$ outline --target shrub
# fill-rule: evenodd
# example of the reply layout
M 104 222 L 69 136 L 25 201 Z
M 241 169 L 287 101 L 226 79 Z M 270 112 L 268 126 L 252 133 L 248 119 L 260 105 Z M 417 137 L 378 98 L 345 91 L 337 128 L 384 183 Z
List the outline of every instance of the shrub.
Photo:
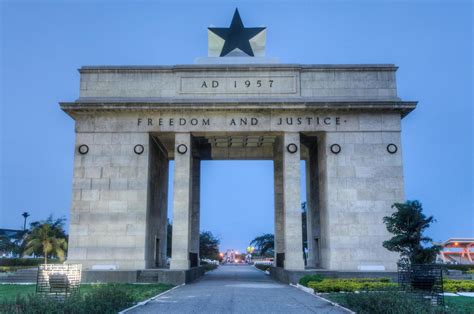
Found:
M 264 271 L 269 271 L 270 267 L 270 266 L 263 264 L 255 264 L 254 266 L 258 269 Z
M 94 289 L 93 289 L 91 293 L 84 295 L 83 302 L 85 313 L 115 313 L 121 310 L 129 307 L 133 305 L 135 300 L 124 288 L 116 285 L 101 285 Z
M 82 295 L 77 294 L 68 298 L 63 302 L 33 294 L 31 294 L 26 297 L 19 297 L 13 302 L 3 302 L 0 306 L 0 313 L 6 313 L 31 314 L 35 313 L 61 314 L 72 313 L 76 314 L 115 313 L 131 306 L 135 303 L 133 296 L 125 289 L 117 285 L 98 285 L 89 293 Z
M 362 278 L 356 278 L 354 279 L 324 279 L 318 282 L 310 281 L 308 283 L 308 287 L 312 288 L 316 292 L 324 293 L 337 292 L 373 291 L 377 291 L 391 289 L 398 287 L 397 283 L 387 282 L 386 278 L 376 281 L 375 278 L 366 279 Z
M 410 313 L 417 314 L 432 313 L 433 309 L 427 301 L 420 299 L 411 297 L 410 295 L 403 292 L 395 291 L 386 291 L 382 292 L 373 292 L 353 293 L 349 293 L 337 296 L 337 302 L 357 313 L 380 313 L 397 314 L 401 313 L 412 314 Z
M 0 258 L 0 266 L 30 266 L 32 267 L 37 266 L 44 263 L 44 259 L 42 258 Z M 48 263 L 52 264 L 56 264 L 61 262 L 57 259 L 50 259 L 49 258 Z
M 0 266 L 0 273 L 10 272 L 14 272 L 20 269 L 25 269 L 33 267 L 31 266 Z
M 314 274 L 312 275 L 306 275 L 300 278 L 299 283 L 301 285 L 308 287 L 308 283 L 311 282 L 321 282 L 324 278 L 325 277 L 319 274 Z
M 206 272 L 214 270 L 218 268 L 218 265 L 210 264 L 209 263 L 203 264 L 201 262 L 201 266 L 203 266 L 205 271 Z
M 443 287 L 445 292 L 449 292 L 453 293 L 460 292 L 474 292 L 474 281 L 470 280 L 449 280 L 449 279 L 443 281 Z
M 464 272 L 470 271 L 474 271 L 474 265 L 458 264 L 445 264 L 446 269 L 451 270 L 460 270 Z

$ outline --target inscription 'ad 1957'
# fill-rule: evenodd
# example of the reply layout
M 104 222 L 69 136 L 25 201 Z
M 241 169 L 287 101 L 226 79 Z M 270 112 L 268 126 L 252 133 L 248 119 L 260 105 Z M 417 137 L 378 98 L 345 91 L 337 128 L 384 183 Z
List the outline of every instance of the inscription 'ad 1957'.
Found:
M 185 94 L 270 94 L 293 94 L 297 92 L 296 81 L 296 76 L 253 76 L 239 77 L 181 77 L 180 86 L 180 93 Z

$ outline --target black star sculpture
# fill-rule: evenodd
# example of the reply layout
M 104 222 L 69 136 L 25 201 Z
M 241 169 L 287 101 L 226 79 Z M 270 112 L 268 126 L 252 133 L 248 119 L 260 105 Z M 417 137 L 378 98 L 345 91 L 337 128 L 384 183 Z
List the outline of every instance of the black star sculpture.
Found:
M 213 27 L 207 28 L 211 31 L 218 36 L 225 40 L 224 45 L 220 54 L 220 57 L 226 56 L 228 54 L 232 51 L 237 48 L 245 53 L 250 56 L 254 56 L 249 40 L 264 30 L 266 29 L 263 27 L 245 28 L 241 19 L 238 9 L 236 9 L 230 26 L 229 28 L 219 28 Z

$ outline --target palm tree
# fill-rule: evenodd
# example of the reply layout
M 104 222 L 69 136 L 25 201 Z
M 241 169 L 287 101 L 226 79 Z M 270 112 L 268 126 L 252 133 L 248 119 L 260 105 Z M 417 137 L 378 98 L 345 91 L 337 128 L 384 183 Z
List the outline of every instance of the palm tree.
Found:
M 263 234 L 250 242 L 250 246 L 254 246 L 261 256 L 269 255 L 273 255 L 274 245 L 274 235 L 272 234 Z
M 27 236 L 25 241 L 26 243 L 23 253 L 26 254 L 41 253 L 38 255 L 43 255 L 45 264 L 47 264 L 48 259 L 48 255 L 56 256 L 62 261 L 64 260 L 67 249 L 67 243 L 66 236 L 62 227 L 65 219 L 58 219 L 54 222 L 51 216 L 45 221 L 32 223 L 32 230 Z

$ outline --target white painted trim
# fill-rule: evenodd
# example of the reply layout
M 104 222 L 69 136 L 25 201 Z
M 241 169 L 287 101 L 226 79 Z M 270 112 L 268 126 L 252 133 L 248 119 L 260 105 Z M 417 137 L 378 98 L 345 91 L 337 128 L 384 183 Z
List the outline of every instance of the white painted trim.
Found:
M 159 297 L 168 293 L 169 292 L 185 285 L 186 284 L 182 284 L 177 286 L 176 286 L 159 294 L 144 301 L 140 302 L 133 306 L 123 310 L 118 313 L 119 314 L 123 314 L 131 310 L 141 306 L 145 305 L 151 301 Z

